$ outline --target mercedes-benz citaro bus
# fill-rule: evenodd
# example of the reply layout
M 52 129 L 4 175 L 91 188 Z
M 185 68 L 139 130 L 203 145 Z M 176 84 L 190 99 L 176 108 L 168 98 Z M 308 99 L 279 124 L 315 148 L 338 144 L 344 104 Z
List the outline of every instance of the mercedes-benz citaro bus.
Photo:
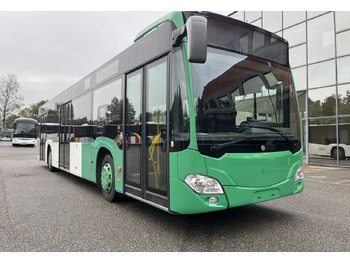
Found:
M 40 110 L 40 140 L 39 157 L 48 164 L 50 170 L 60 169 L 95 183 L 107 200 L 114 201 L 125 195 L 174 214 L 191 214 L 217 211 L 279 198 L 302 192 L 304 181 L 302 167 L 302 141 L 297 99 L 289 64 L 287 41 L 276 35 L 262 29 L 225 16 L 208 12 L 172 12 L 152 24 L 137 35 L 133 45 L 42 106 Z

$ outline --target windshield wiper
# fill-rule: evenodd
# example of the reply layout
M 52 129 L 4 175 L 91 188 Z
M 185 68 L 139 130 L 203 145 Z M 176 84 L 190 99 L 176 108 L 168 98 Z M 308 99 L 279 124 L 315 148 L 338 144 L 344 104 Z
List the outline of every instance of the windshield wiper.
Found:
M 210 149 L 211 152 L 217 151 L 230 146 L 247 140 L 247 138 L 243 138 L 241 139 L 240 139 L 224 143 L 216 145 L 211 146 Z
M 253 128 L 257 128 L 269 130 L 274 132 L 278 134 L 283 138 L 285 139 L 285 140 L 288 144 L 289 145 L 293 147 L 295 146 L 295 143 L 290 139 L 281 133 L 278 129 L 271 127 L 262 126 L 256 125 L 251 125 L 244 127 L 244 128 L 240 133 L 248 129 Z M 248 137 L 249 138 L 243 138 L 228 142 L 216 145 L 211 146 L 210 149 L 211 152 L 217 151 L 230 146 L 236 144 L 253 139 Z
M 276 128 L 265 126 L 254 125 L 250 125 L 245 127 L 244 128 L 240 133 L 248 129 L 255 128 L 257 128 L 269 130 L 274 132 L 278 134 L 283 138 L 286 140 L 289 145 L 294 147 L 295 145 L 293 141 L 281 133 L 280 130 L 276 129 Z

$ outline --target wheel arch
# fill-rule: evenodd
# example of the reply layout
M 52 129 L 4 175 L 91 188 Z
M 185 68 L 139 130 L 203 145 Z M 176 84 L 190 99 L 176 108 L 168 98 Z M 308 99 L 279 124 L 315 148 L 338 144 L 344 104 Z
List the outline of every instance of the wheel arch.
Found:
M 115 160 L 115 159 L 111 151 L 105 147 L 100 147 L 98 151 L 96 157 L 96 165 L 95 176 L 97 187 L 100 188 L 101 184 L 101 180 L 99 175 L 102 167 L 102 162 L 105 156 L 109 154 L 112 158 L 114 162 Z
M 115 141 L 105 137 L 98 137 L 93 144 L 94 159 L 91 159 L 95 164 L 94 170 L 95 168 L 94 176 L 90 177 L 95 181 L 98 188 L 101 188 L 100 173 L 102 166 L 102 162 L 105 156 L 109 154 L 112 157 L 114 165 L 114 172 L 117 180 L 118 180 L 115 186 L 116 191 L 123 194 L 124 189 L 123 188 L 123 179 L 122 170 L 120 173 L 118 170 L 123 167 L 123 150 L 118 147 Z
M 48 165 L 49 157 L 49 153 L 52 152 L 52 149 L 50 144 L 47 144 L 46 149 L 46 154 L 45 158 L 46 157 L 45 161 Z
M 342 152 L 343 153 L 339 156 L 339 160 L 344 160 L 345 158 L 345 149 L 341 146 L 337 146 L 339 147 L 334 146 L 333 148 L 332 146 L 330 153 L 332 158 L 337 159 L 337 156 L 340 153 L 338 152 Z M 335 151 L 336 153 L 337 155 L 336 154 L 335 156 Z

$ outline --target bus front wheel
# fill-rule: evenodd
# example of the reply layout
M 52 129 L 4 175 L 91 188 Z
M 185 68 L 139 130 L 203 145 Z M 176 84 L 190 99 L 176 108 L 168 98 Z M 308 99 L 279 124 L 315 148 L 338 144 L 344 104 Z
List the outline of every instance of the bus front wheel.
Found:
M 107 200 L 111 202 L 115 202 L 118 198 L 118 194 L 115 190 L 115 174 L 113 158 L 112 159 L 111 155 L 108 154 L 103 158 L 100 170 L 100 174 L 101 190 L 103 195 Z

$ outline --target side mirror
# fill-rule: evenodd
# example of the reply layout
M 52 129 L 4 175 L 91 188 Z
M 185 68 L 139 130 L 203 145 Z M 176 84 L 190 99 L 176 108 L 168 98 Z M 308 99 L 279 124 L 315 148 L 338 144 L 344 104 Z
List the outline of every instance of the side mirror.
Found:
M 183 37 L 187 36 L 187 50 L 188 58 L 189 62 L 196 63 L 205 63 L 207 56 L 207 18 L 200 16 L 191 16 L 187 21 L 185 26 L 174 31 L 172 35 L 172 46 L 179 46 Z
M 191 16 L 186 23 L 187 36 L 188 44 L 187 48 L 188 58 L 189 62 L 198 63 L 205 63 L 207 56 L 207 18 L 200 16 Z

